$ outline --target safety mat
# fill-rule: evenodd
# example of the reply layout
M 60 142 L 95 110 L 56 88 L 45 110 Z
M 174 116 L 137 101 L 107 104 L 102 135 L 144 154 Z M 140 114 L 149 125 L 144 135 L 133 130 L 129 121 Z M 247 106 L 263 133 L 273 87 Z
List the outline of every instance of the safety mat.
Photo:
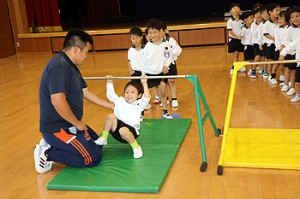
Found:
M 138 141 L 142 147 L 144 155 L 141 159 L 133 159 L 131 145 L 119 143 L 109 136 L 108 143 L 103 149 L 103 158 L 99 165 L 91 168 L 77 168 L 69 166 L 64 169 L 53 178 L 47 185 L 47 189 L 58 190 L 75 190 L 88 191 L 111 192 L 131 192 L 158 193 L 176 156 L 178 150 L 188 130 L 191 123 L 191 119 L 175 119 L 171 120 L 155 119 L 145 119 L 141 125 L 140 134 Z

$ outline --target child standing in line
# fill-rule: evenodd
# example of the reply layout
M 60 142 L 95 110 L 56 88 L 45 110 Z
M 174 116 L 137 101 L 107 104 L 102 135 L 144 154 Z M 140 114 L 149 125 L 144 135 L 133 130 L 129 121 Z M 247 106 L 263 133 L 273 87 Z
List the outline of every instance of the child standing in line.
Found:
M 263 22 L 262 15 L 262 8 L 259 4 L 259 6 L 256 6 L 252 12 L 252 13 L 254 17 L 254 21 L 251 25 L 251 36 L 254 54 L 254 61 L 257 62 L 261 61 L 261 60 L 263 53 L 263 40 L 262 35 L 263 29 L 263 25 L 262 20 Z M 252 78 L 256 78 L 256 65 L 252 65 L 249 74 L 251 77 Z
M 300 35 L 298 39 L 294 41 L 288 45 L 281 51 L 279 60 L 284 60 L 284 55 L 285 57 L 288 51 L 289 53 L 289 50 L 295 50 L 296 54 L 296 60 L 299 60 L 300 58 Z M 290 100 L 294 103 L 300 101 L 300 64 L 299 62 L 297 63 L 296 72 L 295 86 L 296 92 L 296 96 Z M 300 16 L 299 17 L 300 19 Z
M 265 26 L 265 24 L 270 18 L 269 14 L 268 13 L 267 6 L 263 6 L 262 9 L 262 18 L 263 20 L 262 25 L 263 30 Z M 264 37 L 263 32 L 263 31 L 262 29 L 261 35 L 263 39 L 263 49 L 262 53 L 263 55 L 261 57 L 261 61 L 265 61 L 266 59 L 267 44 L 266 43 L 266 37 Z M 263 65 L 262 76 L 263 78 L 267 78 L 269 77 L 269 73 L 267 71 L 267 66 L 269 65 L 265 64 Z
M 143 74 L 150 76 L 164 76 L 169 72 L 169 68 L 172 61 L 172 53 L 170 44 L 162 39 L 163 33 L 163 24 L 159 19 L 152 18 L 147 21 L 146 26 L 151 41 L 147 43 L 144 49 L 144 54 L 142 62 L 141 70 Z M 161 79 L 149 79 L 148 83 L 148 87 L 150 88 L 158 86 L 163 109 L 163 118 L 168 119 L 174 119 L 168 112 L 167 107 L 166 86 L 168 79 L 163 78 Z
M 128 65 L 131 77 L 132 76 L 140 76 L 142 75 L 141 70 L 141 64 L 144 52 L 144 47 L 147 42 L 143 35 L 143 34 L 142 30 L 138 27 L 134 27 L 130 29 L 130 39 L 133 45 L 133 46 L 129 48 L 128 53 Z M 147 110 L 151 108 L 151 104 L 147 104 L 147 105 L 145 108 L 145 110 Z M 140 82 L 140 79 L 132 79 L 132 81 Z M 141 119 L 142 121 L 144 114 L 144 112 L 142 112 Z
M 249 11 L 245 11 L 241 16 L 241 18 L 244 22 L 244 27 L 242 28 L 241 35 L 242 39 L 241 42 L 244 46 L 244 61 L 253 61 L 254 57 L 254 54 L 252 42 L 252 36 L 250 27 L 253 22 L 253 16 L 251 12 Z M 256 78 L 255 68 L 253 69 L 252 67 L 250 77 L 252 78 Z
M 283 42 L 283 45 L 286 46 L 291 45 L 289 44 L 298 39 L 299 39 L 300 31 L 300 7 L 298 6 L 296 7 L 292 7 L 285 12 L 288 12 L 290 17 L 290 22 L 291 22 L 286 32 L 286 36 Z M 295 82 L 297 82 L 296 77 L 297 79 L 297 71 L 299 68 L 296 63 L 292 63 L 283 65 L 286 66 L 285 83 L 280 91 L 287 92 L 287 95 L 291 96 L 295 94 L 295 93 L 300 93 L 300 91 L 298 92 L 297 91 L 297 87 Z M 290 47 L 288 51 L 283 48 L 282 53 L 281 51 L 280 55 L 284 55 L 284 59 L 287 60 L 294 60 L 296 56 L 296 54 L 295 49 L 291 48 Z M 298 80 L 299 83 L 300 81 L 300 80 Z M 290 87 L 289 85 L 290 82 Z
M 107 76 L 107 96 L 109 100 L 115 104 L 114 113 L 112 113 L 107 116 L 101 136 L 95 142 L 96 144 L 101 145 L 107 145 L 107 138 L 110 133 L 114 138 L 120 142 L 125 143 L 129 143 L 133 150 L 133 158 L 140 158 L 144 155 L 141 147 L 136 140 L 139 135 L 140 123 L 140 117 L 141 113 L 150 100 L 150 95 L 147 83 L 147 79 L 142 76 L 141 83 L 135 81 L 131 81 L 126 84 L 124 90 L 124 97 L 120 97 L 116 94 L 114 90 L 114 86 L 112 81 L 111 76 Z
M 283 44 L 283 40 L 286 34 L 287 27 L 288 23 L 285 19 L 285 12 L 281 12 L 279 17 L 278 20 L 278 25 L 279 25 L 275 30 L 275 47 L 274 60 L 278 60 L 280 52 L 283 48 L 285 46 L 281 45 Z M 275 73 L 276 75 L 277 68 L 280 68 L 282 70 L 283 64 L 274 64 L 272 73 Z M 276 84 L 278 83 L 275 77 L 271 79 L 271 84 L 277 85 Z M 284 79 L 280 78 L 280 80 L 284 81 Z M 282 76 L 281 74 L 280 77 Z M 282 75 L 282 71 L 281 72 Z
M 170 44 L 172 55 L 172 62 L 169 68 L 169 73 L 166 75 L 177 75 L 177 68 L 176 61 L 179 55 L 181 54 L 182 50 L 182 49 L 178 44 L 174 38 L 169 35 L 166 24 L 164 22 L 164 28 L 163 26 L 164 32 L 164 34 L 163 39 L 169 42 Z M 168 79 L 168 84 L 171 94 L 172 99 L 171 104 L 173 108 L 175 108 L 179 106 L 178 100 L 177 99 L 176 90 L 175 79 Z
M 243 24 L 242 20 L 240 20 L 241 7 L 239 3 L 232 3 L 230 6 L 230 12 L 232 15 L 232 17 L 227 21 L 227 25 L 226 27 L 228 31 L 229 36 L 228 49 L 228 53 L 233 53 L 233 62 L 234 62 L 238 61 L 240 52 L 243 52 L 243 46 L 241 43 L 241 37 L 240 35 Z M 243 67 L 238 71 L 243 72 L 247 69 L 244 67 Z M 234 74 L 233 73 L 233 67 L 235 66 L 232 66 L 230 71 L 230 75 Z
M 270 18 L 264 25 L 263 34 L 266 39 L 266 52 L 265 57 L 266 55 L 266 61 L 270 61 L 274 60 L 275 46 L 275 30 L 278 26 L 278 19 L 280 12 L 280 5 L 278 4 L 271 4 L 267 6 L 268 13 L 270 17 Z M 272 75 L 269 77 L 269 81 L 277 84 L 276 75 L 276 70 L 273 70 L 277 68 L 277 67 L 272 64 L 268 64 L 267 67 L 267 72 Z M 271 80 L 274 79 L 276 80 Z

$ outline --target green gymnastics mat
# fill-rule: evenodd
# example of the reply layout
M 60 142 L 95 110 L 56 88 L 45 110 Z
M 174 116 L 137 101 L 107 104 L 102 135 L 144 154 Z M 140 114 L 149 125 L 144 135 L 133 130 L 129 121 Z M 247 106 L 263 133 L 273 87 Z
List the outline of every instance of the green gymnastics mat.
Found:
M 108 145 L 103 147 L 103 158 L 99 165 L 91 168 L 77 168 L 69 166 L 65 168 L 52 179 L 47 185 L 47 189 L 56 190 L 71 190 L 109 192 L 131 192 L 154 193 L 158 193 L 176 156 L 178 150 L 188 130 L 191 123 L 191 119 L 175 119 L 171 120 L 163 119 L 145 119 L 141 125 L 140 134 L 138 141 L 142 147 L 144 155 L 141 159 L 133 159 L 131 145 L 119 143 L 109 136 Z

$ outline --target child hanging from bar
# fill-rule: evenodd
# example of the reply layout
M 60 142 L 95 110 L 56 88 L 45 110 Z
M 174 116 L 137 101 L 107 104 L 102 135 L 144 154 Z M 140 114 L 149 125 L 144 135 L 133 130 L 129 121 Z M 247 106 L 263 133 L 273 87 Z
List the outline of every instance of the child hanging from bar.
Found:
M 131 81 L 126 84 L 124 90 L 124 97 L 119 97 L 115 92 L 113 82 L 111 76 L 107 76 L 107 86 L 106 84 L 107 92 L 107 98 L 115 104 L 114 111 L 115 112 L 108 115 L 105 121 L 103 130 L 101 136 L 95 142 L 96 144 L 101 145 L 107 145 L 107 138 L 110 133 L 114 138 L 120 142 L 125 143 L 129 143 L 133 150 L 133 158 L 141 158 L 143 155 L 142 147 L 138 143 L 136 139 L 139 135 L 140 123 L 140 117 L 141 113 L 150 100 L 150 94 L 145 76 L 144 74 L 141 78 L 141 83 L 135 81 Z

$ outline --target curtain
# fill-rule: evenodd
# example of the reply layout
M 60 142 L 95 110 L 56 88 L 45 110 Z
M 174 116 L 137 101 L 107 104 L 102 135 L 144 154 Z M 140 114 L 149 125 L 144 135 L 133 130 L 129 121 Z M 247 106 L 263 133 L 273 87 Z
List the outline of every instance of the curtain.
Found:
M 29 28 L 29 32 L 51 32 L 62 31 L 62 27 L 61 26 L 59 13 L 58 2 L 57 0 L 25 0 L 25 3 Z

